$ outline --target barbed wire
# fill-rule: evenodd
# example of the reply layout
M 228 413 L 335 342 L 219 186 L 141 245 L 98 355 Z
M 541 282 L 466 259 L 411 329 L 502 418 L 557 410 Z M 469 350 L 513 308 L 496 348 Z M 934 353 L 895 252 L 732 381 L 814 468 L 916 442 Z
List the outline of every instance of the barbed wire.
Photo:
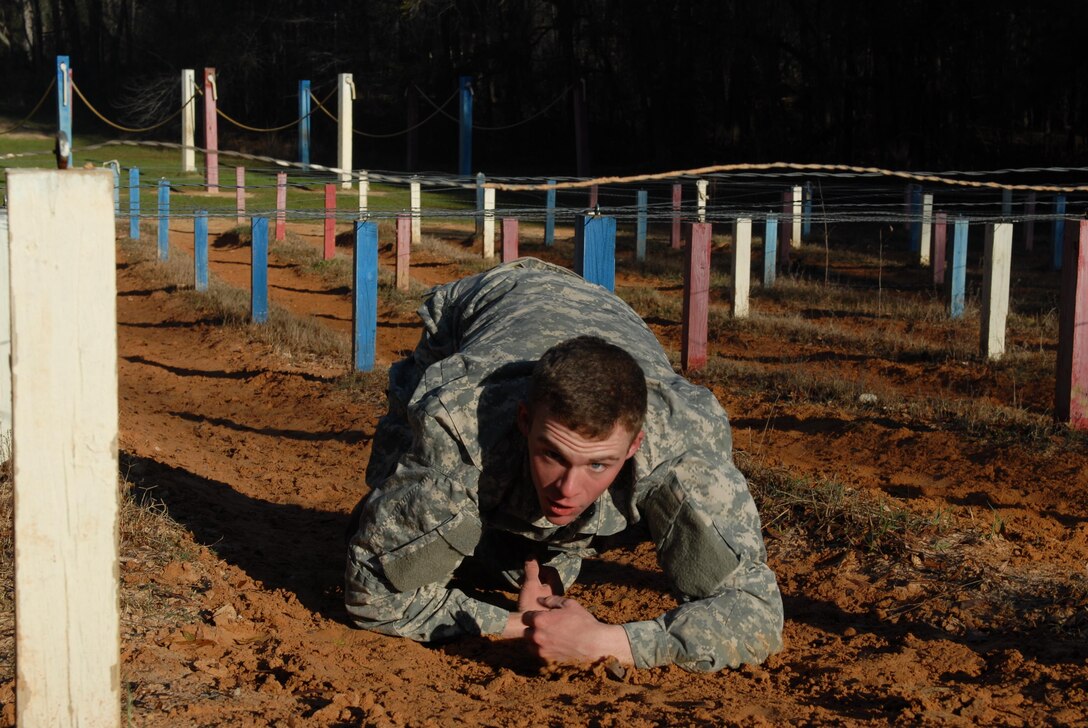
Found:
M 518 127 L 530 122 L 541 116 L 549 110 L 557 103 L 562 100 L 574 85 L 573 82 L 565 89 L 558 96 L 539 111 L 524 119 L 510 124 L 497 126 L 489 126 L 472 123 L 471 128 L 475 130 L 494 131 L 500 131 Z M 460 120 L 444 111 L 445 104 L 448 104 L 448 100 L 440 107 L 430 100 L 422 90 L 415 86 L 415 88 L 422 98 L 430 104 L 436 109 L 436 113 L 440 113 L 453 122 L 459 124 Z
M 76 94 L 93 114 L 106 124 L 121 131 L 129 133 L 143 133 L 155 130 L 163 126 L 171 121 L 182 113 L 187 105 L 196 97 L 192 95 L 189 100 L 182 104 L 180 108 L 165 119 L 149 127 L 137 128 L 131 128 L 123 126 L 112 121 L 107 118 L 97 110 L 83 94 L 76 83 L 72 81 L 71 85 Z

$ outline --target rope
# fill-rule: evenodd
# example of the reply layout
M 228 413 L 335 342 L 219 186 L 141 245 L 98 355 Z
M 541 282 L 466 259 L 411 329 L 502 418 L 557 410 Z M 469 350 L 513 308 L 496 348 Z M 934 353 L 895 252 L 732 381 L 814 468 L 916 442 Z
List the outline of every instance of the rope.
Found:
M 40 108 L 47 98 L 49 94 L 55 86 L 56 82 L 56 78 L 54 77 L 38 102 L 26 117 L 8 129 L 0 130 L 0 135 L 11 133 L 22 127 Z
M 260 128 L 249 126 L 238 121 L 229 116 L 221 109 L 217 106 L 216 111 L 217 114 L 236 126 L 247 131 L 262 133 L 282 131 L 297 125 L 310 114 L 300 117 L 289 123 L 280 126 L 268 128 Z
M 72 81 L 72 87 L 75 92 L 88 108 L 102 121 L 108 125 L 121 131 L 131 133 L 141 133 L 151 131 L 159 128 L 168 123 L 181 114 L 184 109 L 195 97 L 190 97 L 178 110 L 162 121 L 151 126 L 142 128 L 131 128 L 120 125 L 111 121 L 101 114 L 89 101 L 83 94 L 74 81 Z
M 1078 185 L 1070 186 L 1007 184 L 995 182 L 953 179 L 940 175 L 899 171 L 881 168 L 834 164 L 798 163 L 775 162 L 771 163 L 744 163 L 725 165 L 715 165 L 684 170 L 629 176 L 612 176 L 549 184 L 535 184 L 485 183 L 485 187 L 503 191 L 542 191 L 552 189 L 580 189 L 603 184 L 627 184 L 635 182 L 667 180 L 682 177 L 697 177 L 726 172 L 751 171 L 763 171 L 775 169 L 784 169 L 802 171 L 846 172 L 861 175 L 892 177 L 908 180 L 960 187 L 1043 192 L 1088 192 L 1088 185 Z
M 386 134 L 380 133 L 368 133 L 353 128 L 352 132 L 363 137 L 374 138 L 390 138 L 401 136 L 422 126 L 428 122 L 442 110 L 440 108 L 421 121 L 403 130 Z M 335 122 L 339 123 L 338 117 L 334 115 L 319 101 L 311 94 L 311 96 L 319 108 Z M 442 104 L 445 106 L 459 93 L 456 91 Z M 434 103 L 427 99 L 429 103 Z

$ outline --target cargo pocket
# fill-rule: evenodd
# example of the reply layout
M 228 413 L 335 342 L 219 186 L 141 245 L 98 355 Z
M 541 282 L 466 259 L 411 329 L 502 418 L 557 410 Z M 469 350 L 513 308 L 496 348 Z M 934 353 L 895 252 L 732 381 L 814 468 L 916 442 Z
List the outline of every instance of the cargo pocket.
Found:
M 479 520 L 467 511 L 461 511 L 431 531 L 392 551 L 385 553 L 378 558 L 387 579 L 398 592 L 409 592 L 429 583 L 445 583 L 461 560 L 472 553 L 480 539 L 482 530 Z

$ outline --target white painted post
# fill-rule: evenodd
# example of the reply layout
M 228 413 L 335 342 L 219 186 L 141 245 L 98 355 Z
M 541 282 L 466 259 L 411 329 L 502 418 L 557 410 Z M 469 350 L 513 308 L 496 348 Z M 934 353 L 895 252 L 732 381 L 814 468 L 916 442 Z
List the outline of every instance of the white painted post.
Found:
M 1012 241 L 1013 223 L 1004 222 L 995 224 L 986 239 L 984 264 L 980 340 L 981 356 L 993 360 L 1001 358 L 1005 352 L 1005 332 L 1008 313 L 1012 254 Z
M 0 440 L 6 439 L 10 442 L 12 423 L 11 369 L 5 363 L 10 361 L 11 347 L 10 324 L 10 281 L 9 268 L 8 213 L 6 208 L 0 210 Z
M 792 229 L 791 248 L 799 248 L 802 240 L 803 206 L 803 186 L 794 186 L 792 192 Z
M 484 190 L 483 244 L 483 256 L 485 259 L 494 257 L 495 233 L 495 189 L 487 186 Z
M 733 298 L 733 318 L 747 318 L 749 311 L 750 271 L 752 231 L 752 221 L 749 217 L 736 219 L 732 260 Z
M 339 177 L 342 189 L 350 189 L 352 185 L 352 177 L 351 173 L 353 154 L 353 117 L 353 102 L 355 98 L 355 88 L 352 74 L 348 73 L 338 74 L 338 125 L 337 166 L 340 170 Z
M 196 173 L 195 133 L 196 119 L 196 92 L 195 73 L 194 69 L 183 69 L 181 73 L 181 96 L 183 107 L 181 117 L 182 171 L 188 173 Z
M 421 240 L 421 188 L 419 180 L 411 180 L 410 185 L 411 230 L 411 245 L 415 246 L 419 244 Z
M 919 262 L 921 266 L 929 266 L 931 255 L 930 251 L 931 247 L 933 204 L 933 194 L 923 194 L 922 219 L 922 224 L 919 255 Z
M 706 223 L 706 213 L 708 197 L 707 194 L 708 180 L 696 180 L 697 218 L 698 223 Z
M 359 172 L 358 185 L 358 216 L 360 220 L 366 219 L 368 212 L 369 179 L 367 170 L 362 170 Z
M 12 310 L 13 462 L 15 500 L 16 718 L 19 726 L 120 726 L 118 542 L 118 407 L 115 264 L 111 174 L 107 170 L 19 170 L 7 171 L 10 217 L 10 269 Z

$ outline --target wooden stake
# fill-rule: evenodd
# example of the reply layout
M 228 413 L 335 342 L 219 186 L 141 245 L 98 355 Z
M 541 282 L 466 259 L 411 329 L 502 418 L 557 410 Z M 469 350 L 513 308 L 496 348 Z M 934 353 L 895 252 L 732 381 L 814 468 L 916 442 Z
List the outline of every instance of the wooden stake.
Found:
M 639 190 L 636 194 L 637 220 L 636 225 L 636 260 L 639 262 L 644 262 L 646 258 L 647 221 L 648 207 L 648 192 L 645 190 Z
M 928 266 L 931 262 L 931 247 L 933 204 L 933 194 L 926 194 L 923 196 L 922 209 L 922 214 L 919 257 L 919 264 L 922 266 Z
M 704 179 L 696 180 L 697 214 L 697 221 L 701 223 L 706 222 L 706 214 L 708 198 L 707 193 L 708 181 Z
M 196 173 L 195 139 L 196 117 L 196 92 L 195 73 L 193 69 L 182 69 L 181 74 L 181 100 L 182 106 L 181 123 L 182 171 L 186 173 Z
M 946 213 L 938 212 L 935 219 L 934 240 L 932 261 L 933 281 L 933 286 L 943 286 L 946 264 L 946 243 L 948 226 Z
M 951 263 L 946 274 L 948 278 L 949 312 L 950 318 L 955 319 L 961 318 L 964 312 L 966 268 L 968 237 L 968 221 L 964 219 L 959 219 L 955 221 Z
M 503 263 L 509 262 L 518 258 L 519 254 L 518 250 L 519 246 L 519 226 L 517 218 L 502 218 L 502 254 L 501 259 Z
M 774 285 L 777 262 L 777 243 L 778 219 L 771 215 L 766 221 L 764 240 L 763 265 L 763 274 L 762 283 L 764 288 L 770 288 Z
M 194 215 L 194 286 L 197 291 L 207 291 L 208 283 L 208 215 L 206 210 L 197 210 Z
M 802 238 L 802 230 L 803 190 L 802 186 L 793 186 L 791 199 L 792 203 L 792 226 L 791 247 L 798 248 L 801 246 Z
M 1006 325 L 1009 307 L 1009 296 L 1011 269 L 1013 224 L 1008 222 L 993 224 L 991 233 L 987 238 L 984 256 L 983 286 L 980 328 L 980 352 L 985 359 L 995 360 L 1001 358 L 1005 352 L 1005 339 Z
M 1025 218 L 1024 230 L 1025 250 L 1032 253 L 1034 244 L 1035 222 L 1034 218 L 1036 213 L 1036 192 L 1028 192 L 1025 204 Z
M 733 298 L 733 318 L 746 318 L 749 313 L 749 300 L 751 256 L 752 222 L 751 218 L 741 218 L 736 221 L 732 260 Z
M 166 180 L 160 179 L 158 183 L 157 195 L 158 209 L 157 244 L 158 258 L 161 262 L 169 259 L 169 240 L 168 236 L 169 228 L 170 194 L 170 183 Z
M 413 246 L 421 244 L 421 183 L 417 180 L 412 180 L 410 184 L 411 233 L 411 243 Z
M 711 245 L 711 223 L 692 223 L 688 229 L 689 234 L 684 271 L 684 294 L 682 320 L 681 365 L 684 370 L 693 371 L 705 366 L 707 359 L 707 346 Z
M 396 239 L 396 251 L 395 284 L 398 290 L 408 291 L 410 286 L 409 281 L 410 252 L 411 244 L 411 216 L 402 214 L 397 216 Z
M 204 117 L 205 174 L 207 191 L 212 194 L 218 193 L 219 175 L 218 156 L 217 121 L 216 105 L 217 101 L 217 87 L 215 69 L 209 67 L 204 69 L 204 91 L 203 95 Z
M 674 183 L 672 187 L 672 214 L 671 247 L 674 249 L 680 249 L 682 244 L 681 237 L 681 215 L 682 193 L 682 187 L 681 183 Z
M 376 345 L 378 274 L 378 223 L 357 221 L 354 223 L 353 290 L 353 363 L 356 371 L 367 372 L 374 368 Z
M 554 245 L 555 233 L 555 218 L 556 196 L 556 190 L 554 188 L 546 190 L 546 210 L 544 240 L 545 246 L 550 247 Z M 550 185 L 556 185 L 556 180 L 550 179 L 546 181 Z
M 356 95 L 353 80 L 353 75 L 349 73 L 340 73 L 338 77 L 338 108 L 337 167 L 342 171 L 338 173 L 342 188 L 350 190 L 352 183 L 352 176 L 350 171 L 353 167 L 353 101 Z
M 1059 315 L 1059 338 L 1056 375 L 1056 391 L 1055 414 L 1059 421 L 1067 422 L 1073 430 L 1088 430 L 1088 220 L 1080 220 L 1078 228 L 1078 235 L 1065 246 L 1062 274 Z
M 241 166 L 236 167 L 236 224 L 240 226 L 245 224 L 246 214 L 246 201 L 245 197 L 246 193 L 246 172 L 245 167 Z
M 276 194 L 276 209 L 275 238 L 276 242 L 285 240 L 286 203 L 287 181 L 287 176 L 286 172 L 279 172 L 276 177 L 277 181 Z
M 323 260 L 331 260 L 335 255 L 335 224 L 336 220 L 335 216 L 336 212 L 336 185 L 332 183 L 327 183 L 324 188 L 325 196 L 325 207 L 323 233 Z
M 495 253 L 495 188 L 484 188 L 483 236 L 483 257 L 486 259 L 494 257 Z
M 129 171 L 129 237 L 134 240 L 140 240 L 140 172 L 138 168 L 132 167 Z
M 610 291 L 615 290 L 615 252 L 616 220 L 613 216 L 587 215 L 577 217 L 575 224 L 574 271 L 588 281 L 600 285 Z
M 252 217 L 251 225 L 251 318 L 254 323 L 264 323 L 268 320 L 269 306 L 268 283 L 268 217 Z
M 358 218 L 361 220 L 367 219 L 368 215 L 369 176 L 367 170 L 361 170 L 358 174 Z
M 15 576 L 16 718 L 18 726 L 117 726 L 121 723 L 118 560 L 118 402 L 114 228 L 110 174 L 102 170 L 51 171 L 12 169 L 7 172 L 9 210 L 14 440 L 13 444 Z

